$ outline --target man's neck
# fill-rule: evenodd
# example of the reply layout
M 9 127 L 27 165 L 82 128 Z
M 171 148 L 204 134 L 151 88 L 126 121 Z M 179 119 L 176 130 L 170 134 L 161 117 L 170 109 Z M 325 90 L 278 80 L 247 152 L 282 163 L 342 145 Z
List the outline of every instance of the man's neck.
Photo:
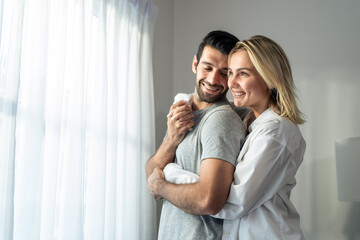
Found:
M 214 104 L 216 102 L 210 103 L 206 102 L 200 99 L 198 95 L 195 92 L 194 94 L 192 107 L 193 111 L 200 110 L 201 110 L 210 106 Z M 223 99 L 219 99 L 217 102 L 222 100 Z

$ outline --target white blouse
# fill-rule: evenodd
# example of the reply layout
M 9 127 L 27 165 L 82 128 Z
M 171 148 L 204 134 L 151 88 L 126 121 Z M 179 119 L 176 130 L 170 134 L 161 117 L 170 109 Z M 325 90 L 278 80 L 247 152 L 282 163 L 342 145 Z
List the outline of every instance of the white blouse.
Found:
M 290 199 L 290 195 L 292 188 L 296 185 L 295 175 L 297 170 L 303 159 L 306 144 L 297 125 L 286 119 L 279 116 L 270 109 L 266 109 L 249 127 L 249 133 L 239 156 L 234 175 L 234 181 L 231 187 L 229 196 L 226 203 L 221 211 L 213 217 L 224 219 L 223 232 L 223 239 L 237 239 L 241 240 L 262 239 L 304 239 L 300 226 L 300 217 Z M 174 172 L 170 174 L 171 165 L 164 169 L 166 179 L 170 179 L 170 175 L 174 176 Z M 184 172 L 180 172 L 181 176 L 184 177 Z M 189 176 L 189 178 L 194 178 L 194 176 Z
M 270 109 L 266 109 L 249 127 L 249 133 L 239 156 L 234 175 L 234 179 L 227 202 L 223 208 L 215 217 L 224 219 L 223 231 L 223 239 L 304 239 L 300 226 L 300 218 L 294 206 L 290 200 L 290 195 L 292 188 L 296 185 L 295 175 L 297 170 L 303 159 L 306 144 L 297 125 L 286 119 L 279 116 Z

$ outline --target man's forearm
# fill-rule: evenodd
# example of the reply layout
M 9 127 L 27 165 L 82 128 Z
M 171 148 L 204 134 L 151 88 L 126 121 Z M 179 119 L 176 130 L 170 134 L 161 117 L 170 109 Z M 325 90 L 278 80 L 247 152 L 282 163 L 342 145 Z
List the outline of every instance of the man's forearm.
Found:
M 156 168 L 148 179 L 148 186 L 153 196 L 161 197 L 166 199 L 179 208 L 188 213 L 199 215 L 215 215 L 224 205 L 228 196 L 232 179 L 233 181 L 234 166 L 229 163 L 219 159 L 206 159 L 202 161 L 200 169 L 199 180 L 197 183 L 189 184 L 174 184 L 166 181 L 163 171 Z
M 155 167 L 162 169 L 169 163 L 174 161 L 175 153 L 178 145 L 182 142 L 187 132 L 187 131 L 193 127 L 195 123 L 191 119 L 195 116 L 193 115 L 191 105 L 185 103 L 185 101 L 179 101 L 171 106 L 170 111 L 168 116 L 167 125 L 168 129 L 167 134 L 161 145 L 155 154 L 148 161 L 145 167 L 148 178 L 153 171 Z
M 156 167 L 162 169 L 168 164 L 168 163 L 173 162 L 177 145 L 174 145 L 171 141 L 166 138 L 164 140 L 157 151 L 147 162 L 145 167 L 147 175 L 147 179 L 148 178 Z
M 163 180 L 159 185 L 158 191 L 161 196 L 169 201 L 174 205 L 179 208 L 188 213 L 198 215 L 211 215 L 215 214 L 220 211 L 226 200 L 226 197 L 216 197 L 210 192 L 208 192 L 208 188 L 204 187 L 201 183 L 187 184 L 174 184 Z

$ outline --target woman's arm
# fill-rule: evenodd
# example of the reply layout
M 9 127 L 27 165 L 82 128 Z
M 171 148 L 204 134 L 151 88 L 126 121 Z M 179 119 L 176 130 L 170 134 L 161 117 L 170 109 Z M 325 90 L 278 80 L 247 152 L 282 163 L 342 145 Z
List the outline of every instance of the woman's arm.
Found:
M 258 137 L 253 141 L 251 146 L 237 165 L 235 172 L 235 183 L 231 184 L 230 193 L 227 202 L 221 211 L 213 217 L 225 219 L 235 219 L 243 216 L 254 210 L 276 195 L 285 185 L 295 181 L 294 177 L 298 166 L 293 159 L 293 153 L 284 145 L 270 137 Z

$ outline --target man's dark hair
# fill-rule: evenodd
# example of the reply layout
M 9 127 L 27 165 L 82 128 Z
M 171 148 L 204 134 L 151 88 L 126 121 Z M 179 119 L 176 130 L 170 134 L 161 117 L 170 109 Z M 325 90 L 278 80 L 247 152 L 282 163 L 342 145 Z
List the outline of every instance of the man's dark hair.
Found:
M 208 33 L 200 44 L 198 48 L 198 51 L 196 55 L 197 57 L 197 61 L 199 62 L 203 52 L 203 50 L 205 46 L 209 46 L 214 48 L 218 50 L 222 53 L 225 54 L 229 54 L 232 49 L 236 44 L 239 40 L 238 38 L 231 34 L 227 32 L 219 30 L 215 31 L 212 31 Z

